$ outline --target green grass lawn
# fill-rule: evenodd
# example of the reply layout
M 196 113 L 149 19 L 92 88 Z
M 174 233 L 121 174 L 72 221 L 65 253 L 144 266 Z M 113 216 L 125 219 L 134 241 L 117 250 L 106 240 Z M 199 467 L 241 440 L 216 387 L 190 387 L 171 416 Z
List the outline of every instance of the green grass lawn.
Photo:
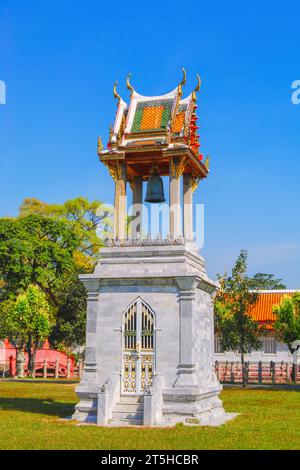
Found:
M 253 390 L 227 389 L 221 394 L 226 411 L 242 413 L 233 420 L 217 428 L 203 427 L 186 427 L 179 425 L 173 428 L 144 429 L 134 428 L 102 428 L 94 426 L 79 426 L 73 421 L 62 422 L 58 419 L 72 415 L 74 404 L 78 401 L 74 392 L 75 384 L 0 382 L 0 449 L 105 449 L 109 450 L 124 449 L 151 449 L 163 450 L 182 449 L 300 449 L 300 390 Z

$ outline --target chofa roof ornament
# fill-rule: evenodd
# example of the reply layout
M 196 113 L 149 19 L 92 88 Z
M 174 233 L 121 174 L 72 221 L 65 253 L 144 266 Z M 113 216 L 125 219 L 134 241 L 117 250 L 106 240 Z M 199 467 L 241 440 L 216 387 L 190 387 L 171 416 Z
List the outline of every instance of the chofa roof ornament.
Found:
M 183 77 L 177 88 L 179 97 L 183 96 L 182 95 L 182 85 L 183 87 L 186 83 L 186 72 L 184 68 L 182 66 Z
M 117 80 L 114 84 L 113 88 L 113 92 L 114 98 L 116 98 L 118 100 L 118 104 L 120 103 L 121 97 L 118 93 L 116 88 L 118 84 L 118 82 Z
M 131 74 L 130 72 L 127 77 L 126 82 L 127 90 L 128 88 L 131 92 L 131 95 L 129 96 L 132 96 L 134 91 L 134 89 L 131 84 L 130 82 Z
M 197 84 L 195 88 L 192 93 L 192 98 L 195 103 L 197 100 L 196 93 L 200 90 L 201 84 L 201 79 L 198 73 L 197 74 Z

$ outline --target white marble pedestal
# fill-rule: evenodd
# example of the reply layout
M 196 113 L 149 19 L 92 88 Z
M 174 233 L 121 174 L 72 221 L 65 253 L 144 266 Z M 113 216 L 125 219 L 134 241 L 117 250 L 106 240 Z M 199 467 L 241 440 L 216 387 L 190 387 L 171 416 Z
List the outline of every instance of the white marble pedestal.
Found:
M 148 392 L 152 398 L 146 397 L 145 402 L 151 416 L 144 416 L 144 423 L 151 425 L 171 424 L 196 419 L 201 425 L 213 419 L 217 420 L 225 416 L 221 401 L 218 397 L 221 388 L 214 371 L 214 333 L 212 295 L 217 287 L 214 281 L 210 280 L 205 273 L 204 260 L 198 253 L 195 246 L 181 240 L 146 240 L 137 242 L 113 242 L 101 251 L 101 258 L 93 274 L 80 276 L 88 292 L 86 355 L 83 377 L 76 390 L 80 400 L 76 407 L 73 418 L 85 422 L 108 423 L 122 391 L 122 314 L 138 297 L 153 310 L 155 317 L 155 361 L 153 387 Z

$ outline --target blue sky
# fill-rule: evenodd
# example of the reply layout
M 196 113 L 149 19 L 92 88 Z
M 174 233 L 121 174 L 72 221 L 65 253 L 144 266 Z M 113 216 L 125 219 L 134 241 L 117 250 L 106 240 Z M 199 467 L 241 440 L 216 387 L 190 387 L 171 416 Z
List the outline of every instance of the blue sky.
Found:
M 0 105 L 0 216 L 15 215 L 24 197 L 36 197 L 48 202 L 60 202 L 80 195 L 109 202 L 113 201 L 113 184 L 105 168 L 99 164 L 96 153 L 97 135 L 107 141 L 108 127 L 114 118 L 116 104 L 112 96 L 112 83 L 118 78 L 121 95 L 128 97 L 124 81 L 128 72 L 132 72 L 132 82 L 141 95 L 161 94 L 172 90 L 181 78 L 181 66 L 186 66 L 188 82 L 184 92 L 188 93 L 195 85 L 195 74 L 199 71 L 203 82 L 198 104 L 202 153 L 211 155 L 211 174 L 195 193 L 196 202 L 205 203 L 205 245 L 203 251 L 207 261 L 208 272 L 212 276 L 230 266 L 242 247 L 249 249 L 249 272 L 271 272 L 283 278 L 289 288 L 300 288 L 300 233 L 299 200 L 300 107 L 291 103 L 291 83 L 300 78 L 299 50 L 300 6 L 290 2 L 203 2 L 135 2 L 65 1 L 0 0 L 0 79 L 7 83 L 7 105 Z

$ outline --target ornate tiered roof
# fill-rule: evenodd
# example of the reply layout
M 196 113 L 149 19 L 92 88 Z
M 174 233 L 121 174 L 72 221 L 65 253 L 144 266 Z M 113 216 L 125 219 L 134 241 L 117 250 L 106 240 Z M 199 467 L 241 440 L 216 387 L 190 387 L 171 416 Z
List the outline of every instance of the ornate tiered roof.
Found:
M 196 178 L 201 179 L 207 176 L 209 170 L 208 165 L 208 159 L 203 163 L 203 155 L 198 151 L 200 147 L 196 113 L 197 107 L 196 93 L 200 90 L 201 81 L 198 74 L 196 88 L 186 98 L 182 99 L 182 90 L 186 82 L 186 73 L 183 68 L 183 76 L 181 81 L 175 89 L 166 94 L 158 96 L 144 96 L 136 92 L 130 82 L 130 74 L 127 78 L 127 87 L 130 91 L 130 99 L 128 105 L 117 92 L 117 81 L 114 86 L 114 95 L 117 100 L 117 110 L 114 124 L 110 131 L 110 136 L 107 149 L 103 150 L 103 143 L 99 140 L 98 150 L 99 158 L 103 163 L 112 168 L 112 162 L 119 159 L 126 159 L 129 177 L 140 175 L 147 179 L 149 172 L 149 166 L 155 161 L 159 166 L 161 175 L 168 175 L 170 158 L 177 157 L 184 159 L 185 164 L 181 161 L 182 172 L 189 172 Z

